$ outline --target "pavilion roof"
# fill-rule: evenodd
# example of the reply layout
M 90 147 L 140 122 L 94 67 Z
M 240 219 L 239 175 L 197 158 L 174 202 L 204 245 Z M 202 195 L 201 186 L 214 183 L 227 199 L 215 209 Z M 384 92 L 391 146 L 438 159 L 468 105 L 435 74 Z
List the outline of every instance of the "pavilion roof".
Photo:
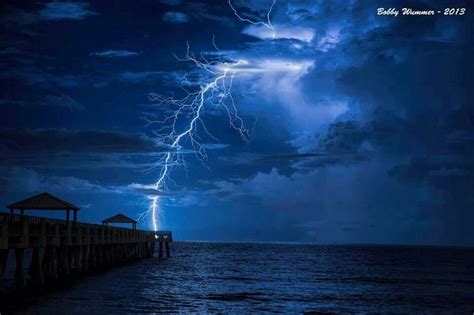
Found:
M 70 203 L 48 193 L 44 191 L 44 193 L 39 194 L 17 202 L 11 204 L 7 206 L 10 209 L 21 209 L 25 210 L 29 209 L 34 210 L 79 210 L 78 207 Z
M 111 217 L 102 220 L 103 223 L 136 223 L 138 222 L 129 217 L 122 214 L 118 214 Z

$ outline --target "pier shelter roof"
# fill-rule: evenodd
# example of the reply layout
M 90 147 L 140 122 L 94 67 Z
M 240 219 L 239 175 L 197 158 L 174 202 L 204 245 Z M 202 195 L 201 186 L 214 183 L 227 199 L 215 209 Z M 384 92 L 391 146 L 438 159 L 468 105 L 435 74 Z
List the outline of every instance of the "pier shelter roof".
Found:
M 131 223 L 133 228 L 135 229 L 136 227 L 137 221 L 129 217 L 122 214 L 119 214 L 112 216 L 103 220 L 102 221 L 103 225 L 107 225 L 110 223 Z
M 77 213 L 80 209 L 76 206 L 53 195 L 47 192 L 42 193 L 8 205 L 7 208 L 9 208 L 12 214 L 15 210 L 19 210 L 23 215 L 25 210 L 62 210 L 67 212 L 67 219 L 69 222 L 69 212 L 71 209 L 74 213 L 74 221 L 77 221 Z

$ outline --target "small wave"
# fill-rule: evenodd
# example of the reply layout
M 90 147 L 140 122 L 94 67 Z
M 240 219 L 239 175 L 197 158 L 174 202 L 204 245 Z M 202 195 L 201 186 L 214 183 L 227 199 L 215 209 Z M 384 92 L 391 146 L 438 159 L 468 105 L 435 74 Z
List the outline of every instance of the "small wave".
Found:
M 260 293 L 242 292 L 238 292 L 240 293 L 234 293 L 214 294 L 210 294 L 206 296 L 206 299 L 210 300 L 223 301 L 241 301 L 250 300 L 263 302 L 271 300 L 265 297 Z
M 347 278 L 348 281 L 362 282 L 365 283 L 374 283 L 389 284 L 393 284 L 401 282 L 401 280 L 387 278 L 377 277 L 361 276 L 357 276 L 359 277 L 355 277 Z
M 218 276 L 216 277 L 210 277 L 213 279 L 225 280 L 238 281 L 258 281 L 258 279 L 254 278 L 238 276 L 230 276 L 228 277 Z
M 390 284 L 409 284 L 430 285 L 450 285 L 452 281 L 451 279 L 432 278 L 425 279 L 395 278 L 373 277 L 367 276 L 361 276 L 355 277 L 346 278 L 345 281 L 350 281 L 364 283 Z M 461 281 L 457 280 L 456 282 L 469 284 L 473 281 L 467 280 Z

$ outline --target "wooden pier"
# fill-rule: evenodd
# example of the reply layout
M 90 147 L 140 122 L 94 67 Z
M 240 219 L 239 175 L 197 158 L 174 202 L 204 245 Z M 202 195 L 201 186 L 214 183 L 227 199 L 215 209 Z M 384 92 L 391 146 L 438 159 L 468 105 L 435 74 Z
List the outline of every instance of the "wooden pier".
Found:
M 172 240 L 172 234 L 168 231 L 156 232 L 63 220 L 8 213 L 0 213 L 0 294 L 6 292 L 4 277 L 8 254 L 14 250 L 15 262 L 15 281 L 17 289 L 23 289 L 27 287 L 41 287 L 48 283 L 66 279 L 72 274 L 78 275 L 116 266 L 140 259 L 153 257 L 155 249 L 155 243 L 159 243 L 159 257 L 163 257 L 163 243 L 166 247 L 167 257 L 170 257 L 169 244 Z M 28 262 L 24 262 L 26 249 L 31 249 L 31 258 Z

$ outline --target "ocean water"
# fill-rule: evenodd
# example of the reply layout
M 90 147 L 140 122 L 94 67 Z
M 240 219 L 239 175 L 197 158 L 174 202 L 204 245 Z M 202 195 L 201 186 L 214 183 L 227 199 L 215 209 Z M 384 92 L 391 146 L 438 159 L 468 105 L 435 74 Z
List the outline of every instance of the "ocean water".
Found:
M 67 289 L 48 293 L 36 298 L 19 311 L 23 313 L 53 314 L 58 313 L 107 314 L 132 313 L 207 313 L 211 312 L 236 314 L 277 312 L 290 313 L 314 312 L 359 313 L 419 313 L 474 314 L 474 249 L 460 248 L 373 246 L 324 246 L 293 244 L 234 244 L 212 243 L 172 243 L 172 258 L 164 259 L 152 258 L 82 279 Z

